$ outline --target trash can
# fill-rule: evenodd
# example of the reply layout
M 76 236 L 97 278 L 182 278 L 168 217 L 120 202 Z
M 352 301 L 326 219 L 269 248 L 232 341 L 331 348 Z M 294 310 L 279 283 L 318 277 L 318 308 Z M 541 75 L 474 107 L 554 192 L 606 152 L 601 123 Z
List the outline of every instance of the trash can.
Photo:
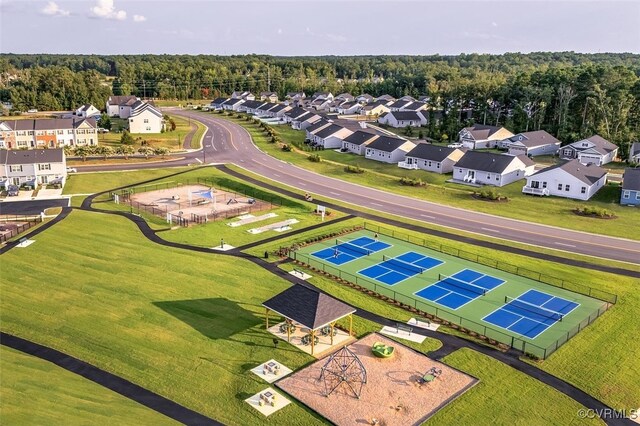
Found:
M 264 258 L 267 259 L 268 259 L 269 256 L 268 251 L 265 251 L 264 254 Z

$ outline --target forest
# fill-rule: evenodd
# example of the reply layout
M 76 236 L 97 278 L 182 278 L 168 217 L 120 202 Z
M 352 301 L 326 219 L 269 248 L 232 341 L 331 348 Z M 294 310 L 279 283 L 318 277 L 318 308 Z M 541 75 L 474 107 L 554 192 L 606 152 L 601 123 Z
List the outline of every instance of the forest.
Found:
M 640 54 L 582 54 L 571 52 L 539 52 L 527 54 L 514 53 L 499 55 L 466 54 L 455 56 L 432 56 L 278 57 L 259 55 L 226 56 L 190 55 L 38 55 L 0 54 L 0 100 L 13 103 L 14 110 L 23 111 L 33 107 L 42 110 L 69 110 L 85 103 L 92 103 L 101 108 L 110 94 L 132 94 L 148 99 L 208 100 L 229 94 L 235 90 L 247 90 L 257 93 L 268 90 L 277 92 L 281 98 L 290 91 L 343 93 L 402 96 L 429 96 L 430 108 L 443 111 L 442 122 L 432 121 L 426 133 L 433 138 L 456 134 L 463 124 L 460 112 L 471 107 L 475 122 L 504 125 L 513 132 L 544 129 L 567 143 L 596 133 L 619 145 L 622 158 L 626 156 L 629 145 L 640 138 Z

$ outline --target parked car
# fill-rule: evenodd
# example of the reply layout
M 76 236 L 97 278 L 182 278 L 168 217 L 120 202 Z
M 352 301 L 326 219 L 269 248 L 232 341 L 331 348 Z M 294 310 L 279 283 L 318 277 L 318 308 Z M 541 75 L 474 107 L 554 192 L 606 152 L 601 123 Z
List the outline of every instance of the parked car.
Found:
M 39 111 L 36 109 L 30 109 L 26 112 L 31 113 L 36 113 Z
M 101 128 L 96 129 L 98 130 L 98 133 L 109 133 L 109 129 Z
M 77 169 L 72 167 L 67 167 L 66 171 L 68 172 L 66 173 L 76 173 L 77 171 Z
M 9 185 L 7 189 L 8 196 L 18 196 L 19 194 L 19 187 L 16 185 Z
M 449 148 L 459 148 L 463 147 L 463 144 L 461 143 L 453 143 L 446 146 Z

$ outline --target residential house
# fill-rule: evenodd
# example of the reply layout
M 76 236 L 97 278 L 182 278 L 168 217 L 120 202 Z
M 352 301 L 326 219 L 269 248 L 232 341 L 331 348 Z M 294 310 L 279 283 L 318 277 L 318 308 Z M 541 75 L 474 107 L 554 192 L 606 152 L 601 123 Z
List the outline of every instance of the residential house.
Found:
M 341 100 L 347 102 L 351 102 L 355 101 L 355 97 L 349 93 L 341 93 L 334 98 L 337 100 Z
M 359 155 L 365 155 L 365 147 L 379 137 L 379 135 L 367 132 L 361 130 L 357 130 L 343 140 L 342 149 L 351 153 Z
M 286 96 L 286 99 L 293 101 L 297 101 L 306 98 L 306 94 L 303 92 L 288 92 Z
M 617 157 L 618 149 L 616 145 L 597 135 L 594 135 L 590 137 L 570 144 L 560 148 L 560 158 L 565 159 L 577 159 L 584 164 L 593 163 L 599 166 L 606 164 L 612 161 Z
M 37 185 L 58 183 L 63 186 L 66 180 L 67 175 L 65 154 L 63 148 L 56 148 L 52 149 L 16 150 L 10 150 L 0 149 L 0 180 L 5 188 L 9 185 L 13 185 L 22 186 L 27 185 L 35 188 Z
M 334 149 L 342 147 L 344 139 L 353 133 L 351 130 L 336 124 L 330 123 L 329 126 L 324 126 L 313 134 L 311 140 L 314 145 L 322 147 L 326 149 Z
M 238 108 L 239 113 L 240 112 L 245 112 L 251 114 L 255 114 L 259 107 L 266 103 L 264 101 L 254 100 L 247 100 L 241 104 Z
M 319 97 L 315 99 L 309 104 L 309 107 L 314 109 L 318 111 L 322 111 L 329 110 L 330 106 L 333 102 L 333 99 L 327 98 Z
M 255 101 L 255 95 L 248 91 L 234 91 L 231 96 L 231 98 L 236 99 L 241 99 L 247 101 Z
M 300 107 L 293 107 L 288 111 L 284 114 L 285 120 L 288 124 L 292 122 L 298 118 L 308 113 L 309 112 Z
M 408 103 L 410 104 L 404 106 L 401 110 L 404 111 L 420 111 L 426 109 L 427 105 L 426 103 L 415 101 L 415 102 Z
M 418 143 L 413 149 L 406 154 L 405 161 L 398 163 L 399 167 L 409 169 L 421 169 L 442 174 L 447 173 L 452 173 L 454 165 L 460 160 L 464 153 L 461 149 L 435 145 L 427 143 Z
M 276 92 L 273 92 L 268 91 L 264 92 L 260 92 L 260 99 L 261 101 L 265 101 L 273 103 L 277 103 L 278 101 L 278 96 Z
M 391 103 L 395 101 L 396 99 L 391 96 L 387 94 L 384 94 L 380 96 L 376 98 L 375 97 L 375 101 L 383 101 L 389 103 Z
M 365 158 L 388 163 L 397 163 L 404 160 L 407 153 L 415 147 L 415 143 L 403 139 L 386 136 L 380 136 L 368 144 L 365 149 Z
M 365 94 L 367 93 L 359 95 L 355 99 L 356 101 L 362 103 L 370 103 L 374 101 L 374 97 L 369 94 Z
M 318 115 L 311 112 L 304 112 L 306 113 L 296 118 L 291 121 L 291 128 L 298 130 L 303 130 L 322 119 L 322 117 Z
M 418 101 L 426 103 L 430 102 L 431 98 L 430 96 L 422 95 L 423 96 L 419 96 Z
M 413 102 L 417 101 L 416 100 L 415 98 L 409 95 L 405 95 L 401 97 L 400 100 L 407 100 Z
M 408 126 L 413 127 L 418 127 L 426 124 L 426 121 L 423 116 L 414 111 L 392 111 L 385 114 L 378 118 L 378 122 L 382 124 L 388 125 L 395 128 L 404 128 Z
M 317 92 L 313 94 L 311 98 L 315 101 L 316 100 L 322 99 L 323 100 L 328 100 L 332 101 L 334 99 L 334 95 L 330 92 Z
M 400 99 L 388 105 L 390 111 L 398 111 L 402 110 L 405 106 L 412 104 L 412 101 Z
M 315 123 L 305 129 L 306 139 L 306 140 L 310 141 L 313 139 L 313 135 L 318 131 L 326 127 L 331 126 L 332 122 L 325 119 L 320 119 L 322 120 L 319 120 Z
M 127 119 L 131 114 L 132 109 L 134 105 L 138 102 L 140 102 L 140 98 L 133 96 L 110 96 L 106 103 L 106 108 L 107 114 L 111 117 L 118 117 L 123 119 Z
M 548 167 L 537 172 L 528 177 L 526 184 L 521 191 L 526 194 L 543 195 L 551 195 L 581 200 L 588 200 L 599 190 L 606 184 L 607 171 L 594 164 L 585 165 L 576 159 L 567 161 Z
M 528 156 L 549 155 L 556 155 L 560 147 L 561 142 L 550 134 L 543 130 L 520 133 L 497 143 L 499 148 L 508 148 L 508 153 L 512 155 L 519 155 L 523 154 Z
M 345 115 L 356 114 L 362 106 L 360 103 L 353 101 L 351 102 L 345 102 L 340 105 L 337 109 L 337 113 L 343 115 Z
M 390 111 L 389 107 L 388 107 L 384 101 L 377 101 L 368 103 L 361 107 L 359 111 L 360 115 L 373 116 L 377 116 L 381 115 Z
M 100 116 L 101 114 L 99 109 L 98 109 L 94 106 L 90 104 L 85 104 L 75 110 L 74 115 L 79 116 L 77 117 L 88 118 L 93 117 L 97 120 Z
M 53 148 L 65 146 L 71 146 L 98 145 L 97 125 L 94 118 L 81 118 L 52 119 L 36 119 L 12 120 L 0 122 L 0 148 L 13 149 L 22 149 Z
M 285 114 L 293 108 L 289 106 L 284 104 L 276 104 L 275 106 L 264 112 L 264 116 L 269 117 L 275 118 L 276 117 L 284 118 Z
M 129 132 L 133 134 L 154 133 L 161 133 L 164 128 L 164 121 L 162 112 L 157 108 L 148 103 L 144 102 L 133 110 L 128 120 L 129 124 Z
M 263 104 L 256 109 L 255 114 L 260 117 L 270 116 L 268 114 L 269 110 L 273 109 L 274 108 L 279 105 L 276 103 L 268 102 L 264 102 Z
M 640 205 L 640 168 L 626 168 L 623 175 L 623 179 L 620 203 L 622 205 Z
M 476 124 L 462 129 L 458 134 L 459 140 L 465 148 L 472 149 L 495 148 L 499 142 L 515 135 L 504 127 Z
M 226 101 L 230 99 L 231 98 L 219 97 L 215 99 L 210 103 L 210 109 L 217 110 L 221 110 L 223 109 L 223 105 Z
M 225 110 L 238 111 L 240 106 L 246 101 L 240 98 L 231 98 L 227 100 L 222 104 L 222 108 Z
M 534 169 L 535 163 L 526 156 L 522 155 L 516 156 L 477 151 L 467 151 L 454 166 L 453 173 L 453 179 L 462 182 L 468 182 L 474 184 L 493 185 L 501 187 L 530 175 L 534 173 Z
M 640 163 L 640 142 L 636 142 L 631 145 L 631 146 L 629 154 L 629 162 L 632 163 Z

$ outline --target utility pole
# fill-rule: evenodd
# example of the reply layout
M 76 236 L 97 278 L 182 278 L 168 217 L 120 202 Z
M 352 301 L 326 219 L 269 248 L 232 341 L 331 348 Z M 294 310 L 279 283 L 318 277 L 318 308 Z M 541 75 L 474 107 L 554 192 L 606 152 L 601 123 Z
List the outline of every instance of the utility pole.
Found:
M 143 80 L 143 99 L 146 99 L 146 83 L 144 79 Z
M 267 82 L 268 88 L 267 88 L 269 92 L 271 91 L 271 87 L 270 72 L 270 68 L 271 67 L 267 66 L 267 71 L 268 77 Z

